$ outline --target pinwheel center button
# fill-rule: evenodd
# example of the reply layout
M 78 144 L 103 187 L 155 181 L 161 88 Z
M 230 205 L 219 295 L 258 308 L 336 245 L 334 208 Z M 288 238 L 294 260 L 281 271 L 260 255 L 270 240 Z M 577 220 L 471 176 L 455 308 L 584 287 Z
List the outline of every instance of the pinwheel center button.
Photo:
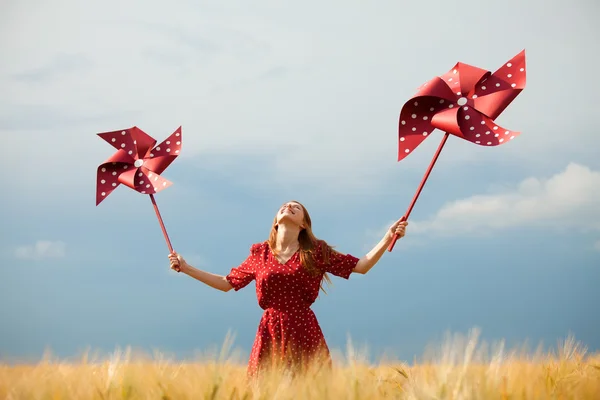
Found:
M 460 106 L 462 106 L 466 104 L 467 104 L 468 100 L 466 99 L 468 98 L 462 97 L 457 100 L 457 104 Z
M 136 161 L 135 159 L 134 166 L 137 168 L 141 167 L 144 163 L 145 162 L 141 159 L 137 159 Z

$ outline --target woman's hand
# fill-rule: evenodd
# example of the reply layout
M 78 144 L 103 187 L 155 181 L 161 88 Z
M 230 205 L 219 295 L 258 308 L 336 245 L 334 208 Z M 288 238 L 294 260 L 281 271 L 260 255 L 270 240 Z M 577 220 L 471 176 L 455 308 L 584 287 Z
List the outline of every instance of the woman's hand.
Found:
M 170 262 L 170 268 L 176 271 L 176 272 L 180 272 L 185 269 L 188 265 L 184 258 L 176 252 L 174 252 L 168 255 Z
M 389 228 L 388 233 L 388 237 L 391 239 L 397 234 L 399 238 L 401 238 L 405 236 L 406 228 L 408 224 L 408 222 L 404 220 L 404 216 L 401 219 L 396 222 Z

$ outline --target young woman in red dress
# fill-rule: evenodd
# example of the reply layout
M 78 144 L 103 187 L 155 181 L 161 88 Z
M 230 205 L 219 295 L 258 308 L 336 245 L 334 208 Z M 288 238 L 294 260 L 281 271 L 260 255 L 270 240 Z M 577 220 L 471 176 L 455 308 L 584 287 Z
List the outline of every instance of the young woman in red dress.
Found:
M 295 201 L 284 203 L 275 216 L 268 240 L 251 245 L 250 253 L 244 262 L 230 271 L 226 276 L 217 275 L 192 267 L 178 253 L 171 253 L 169 257 L 172 269 L 186 274 L 216 289 L 226 292 L 234 288 L 236 292 L 255 280 L 258 303 L 264 312 L 259 324 L 248 365 L 248 375 L 254 376 L 265 367 L 281 366 L 295 369 L 316 362 L 331 365 L 329 350 L 315 315 L 310 307 L 317 297 L 323 281 L 329 281 L 328 273 L 347 279 L 353 273 L 365 274 L 377 263 L 386 250 L 394 235 L 404 236 L 407 223 L 399 220 L 391 226 L 382 239 L 370 252 L 360 259 L 351 255 L 339 253 L 331 248 L 325 241 L 317 239 L 312 232 L 311 218 L 303 205 Z

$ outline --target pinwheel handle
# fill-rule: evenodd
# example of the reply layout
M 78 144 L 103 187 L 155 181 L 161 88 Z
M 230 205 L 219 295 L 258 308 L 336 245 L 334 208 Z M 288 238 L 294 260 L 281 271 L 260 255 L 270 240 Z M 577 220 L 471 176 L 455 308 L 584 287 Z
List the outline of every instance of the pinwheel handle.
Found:
M 153 194 L 149 194 L 151 200 L 160 225 L 164 236 L 168 247 L 170 252 L 171 253 L 175 252 L 174 251 L 168 235 L 164 224 L 159 210 Z M 178 267 L 175 271 L 180 272 L 179 268 Z
M 446 132 L 438 147 L 438 148 L 419 186 L 406 213 L 402 218 L 403 221 L 407 221 L 414 206 L 429 176 L 444 146 L 449 136 L 449 132 Z M 388 248 L 388 252 L 392 251 L 396 242 L 398 239 L 398 235 L 395 234 L 391 243 Z

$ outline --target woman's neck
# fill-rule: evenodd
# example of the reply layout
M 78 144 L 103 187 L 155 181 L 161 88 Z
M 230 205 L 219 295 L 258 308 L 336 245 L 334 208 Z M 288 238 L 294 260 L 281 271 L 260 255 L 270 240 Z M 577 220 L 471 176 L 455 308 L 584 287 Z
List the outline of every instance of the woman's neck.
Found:
M 300 228 L 295 225 L 291 226 L 286 224 L 280 224 L 277 231 L 276 246 L 278 251 L 296 250 L 299 246 L 298 237 L 300 232 Z

